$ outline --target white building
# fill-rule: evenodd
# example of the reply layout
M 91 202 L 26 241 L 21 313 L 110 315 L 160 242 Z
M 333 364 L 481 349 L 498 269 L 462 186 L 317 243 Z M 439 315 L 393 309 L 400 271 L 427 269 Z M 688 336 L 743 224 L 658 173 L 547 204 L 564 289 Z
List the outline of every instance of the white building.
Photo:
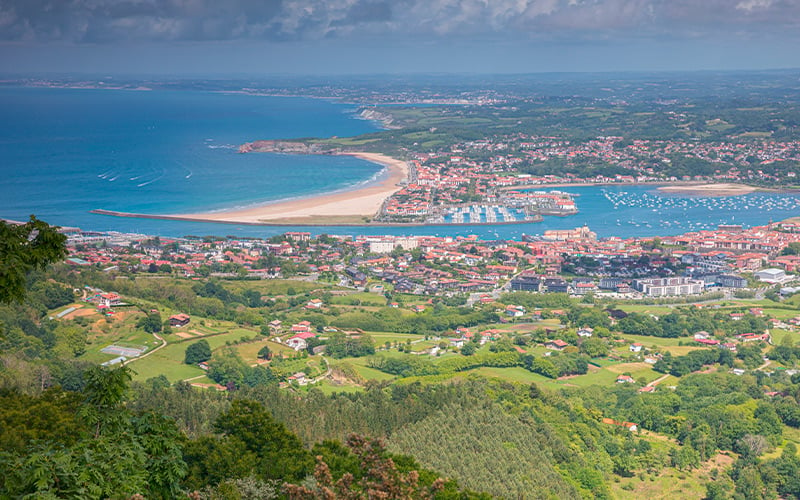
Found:
M 773 268 L 769 268 L 754 272 L 754 276 L 761 281 L 771 283 L 782 283 L 787 277 L 785 271 L 780 269 Z
M 681 296 L 699 294 L 703 292 L 704 288 L 704 281 L 683 277 L 672 277 L 670 278 L 658 278 L 634 280 L 633 287 L 638 291 L 650 297 L 671 296 Z

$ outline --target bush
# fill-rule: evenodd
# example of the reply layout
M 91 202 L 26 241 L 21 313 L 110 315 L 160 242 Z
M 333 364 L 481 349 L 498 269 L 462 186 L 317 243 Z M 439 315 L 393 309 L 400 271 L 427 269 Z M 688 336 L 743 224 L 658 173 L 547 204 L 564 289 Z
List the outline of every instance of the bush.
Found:
M 205 361 L 207 361 L 213 356 L 209 345 L 207 341 L 203 339 L 195 343 L 188 346 L 186 350 L 184 363 L 192 365 Z

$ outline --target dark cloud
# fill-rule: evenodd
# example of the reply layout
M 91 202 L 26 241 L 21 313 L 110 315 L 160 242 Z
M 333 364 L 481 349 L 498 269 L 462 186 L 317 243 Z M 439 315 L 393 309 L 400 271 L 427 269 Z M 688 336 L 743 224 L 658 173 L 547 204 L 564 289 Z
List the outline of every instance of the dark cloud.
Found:
M 37 42 L 107 43 L 117 41 L 212 40 L 304 40 L 356 36 L 360 34 L 389 34 L 418 37 L 473 36 L 575 37 L 589 39 L 623 34 L 683 36 L 712 35 L 729 31 L 756 34 L 775 30 L 786 33 L 800 32 L 800 1 L 795 0 L 16 0 L 0 0 L 0 39 Z

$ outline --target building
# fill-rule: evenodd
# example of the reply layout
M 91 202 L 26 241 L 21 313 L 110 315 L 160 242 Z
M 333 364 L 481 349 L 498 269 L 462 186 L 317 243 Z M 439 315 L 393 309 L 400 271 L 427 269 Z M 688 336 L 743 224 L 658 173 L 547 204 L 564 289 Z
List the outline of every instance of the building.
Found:
M 584 225 L 582 227 L 570 230 L 548 230 L 544 231 L 543 238 L 550 241 L 561 241 L 584 242 L 593 242 L 597 240 L 597 235 Z
M 662 278 L 642 279 L 634 280 L 632 284 L 634 289 L 650 297 L 671 296 L 681 296 L 699 294 L 703 292 L 704 288 L 704 281 L 683 277 L 673 277 L 671 278 Z
M 314 337 L 316 336 L 310 332 L 303 333 L 299 333 L 285 341 L 285 345 L 292 348 L 297 351 L 299 351 L 308 348 L 307 339 Z
M 510 281 L 512 291 L 520 291 L 539 292 L 541 287 L 542 281 L 538 276 L 520 275 Z
M 716 279 L 716 284 L 722 287 L 733 288 L 746 288 L 748 284 L 746 279 L 740 276 L 733 275 L 729 275 L 721 274 Z
M 783 282 L 786 278 L 786 274 L 784 270 L 773 268 L 769 268 L 754 272 L 754 276 L 761 281 L 769 283 L 779 283 Z
M 181 327 L 187 325 L 190 321 L 190 316 L 182 313 L 174 315 L 169 318 L 169 323 L 171 327 Z
M 514 318 L 523 316 L 526 312 L 524 306 L 514 305 L 507 305 L 505 312 L 506 315 Z
M 310 241 L 311 237 L 311 232 L 286 232 L 285 234 L 286 238 L 296 241 Z
M 307 303 L 306 306 L 307 309 L 319 309 L 323 307 L 324 303 L 322 300 L 318 299 L 313 299 Z
M 630 280 L 626 278 L 614 277 L 604 277 L 600 279 L 598 287 L 599 289 L 616 291 L 620 291 L 620 289 L 627 289 L 629 285 Z
M 561 351 L 569 345 L 568 343 L 560 339 L 555 339 L 557 340 L 553 340 L 545 342 L 545 348 Z
M 637 431 L 638 425 L 634 423 L 630 422 L 618 421 L 608 418 L 603 418 L 602 421 L 604 424 L 613 425 L 625 428 L 632 432 Z
M 367 238 L 367 242 L 369 246 L 369 252 L 381 254 L 386 253 L 390 253 L 398 247 L 406 251 L 418 248 L 419 242 L 417 238 Z
M 561 278 L 548 278 L 543 282 L 547 292 L 554 293 L 567 293 L 569 290 L 569 286 L 567 282 Z

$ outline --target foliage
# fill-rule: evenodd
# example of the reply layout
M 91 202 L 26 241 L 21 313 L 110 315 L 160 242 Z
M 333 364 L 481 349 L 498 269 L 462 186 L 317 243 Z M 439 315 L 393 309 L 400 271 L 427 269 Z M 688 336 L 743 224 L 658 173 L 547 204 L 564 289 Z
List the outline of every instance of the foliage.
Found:
M 200 489 L 208 485 L 215 485 L 226 479 L 254 477 L 262 480 L 279 479 L 289 481 L 300 481 L 313 470 L 313 457 L 303 446 L 300 440 L 272 417 L 260 403 L 248 400 L 237 400 L 232 402 L 229 410 L 219 416 L 214 425 L 214 430 L 221 435 L 203 437 L 188 444 L 185 456 L 189 469 L 187 483 L 191 488 Z
M 136 322 L 136 326 L 140 328 L 149 333 L 157 333 L 161 331 L 163 325 L 161 317 L 159 312 L 148 312 Z
M 64 498 L 104 498 L 145 494 L 149 498 L 174 498 L 180 492 L 180 482 L 186 471 L 180 450 L 178 429 L 170 418 L 150 413 L 132 413 L 123 405 L 130 373 L 124 366 L 116 369 L 97 368 L 85 374 L 87 382 L 83 402 L 79 404 L 76 413 L 79 417 L 78 432 L 70 436 L 59 436 L 57 432 L 20 451 L 0 454 L 0 470 L 6 471 L 0 487 L 0 496 L 7 497 Z M 29 434 L 41 423 L 29 421 L 25 432 Z M 62 412 L 58 417 L 60 421 L 70 422 Z M 58 393 L 53 392 L 43 397 L 50 399 Z
M 262 366 L 250 366 L 232 349 L 224 349 L 213 356 L 209 364 L 208 377 L 218 383 L 230 389 L 237 389 L 245 386 L 250 387 L 255 387 L 261 385 L 277 383 L 278 378 L 270 368 Z
M 703 349 L 690 352 L 683 356 L 668 356 L 661 359 L 654 364 L 652 369 L 664 373 L 668 373 L 676 377 L 680 377 L 699 370 L 704 366 L 718 363 L 729 366 L 733 366 L 733 357 L 730 351 L 717 348 L 712 349 Z
M 186 350 L 184 361 L 185 364 L 194 365 L 211 359 L 212 353 L 210 346 L 205 338 L 189 345 Z
M 383 444 L 378 440 L 369 440 L 352 434 L 346 442 L 350 453 L 361 465 L 360 478 L 356 479 L 352 472 L 345 472 L 335 482 L 330 467 L 323 461 L 321 456 L 317 457 L 317 465 L 314 472 L 315 483 L 311 485 L 284 484 L 283 489 L 289 498 L 295 500 L 333 498 L 375 498 L 434 499 L 439 491 L 444 488 L 445 480 L 437 479 L 430 485 L 421 484 L 419 471 L 412 471 L 405 473 L 398 469 L 393 459 L 386 455 Z
M 335 332 L 329 338 L 326 344 L 326 353 L 335 359 L 347 357 L 360 357 L 370 355 L 375 353 L 374 343 L 371 337 L 368 335 L 351 336 L 341 332 Z
M 0 303 L 7 303 L 13 301 L 21 302 L 25 295 L 25 279 L 27 274 L 36 269 L 41 269 L 66 257 L 67 253 L 65 245 L 66 236 L 58 232 L 56 227 L 51 226 L 46 223 L 31 216 L 29 221 L 23 224 L 11 224 L 0 220 Z

